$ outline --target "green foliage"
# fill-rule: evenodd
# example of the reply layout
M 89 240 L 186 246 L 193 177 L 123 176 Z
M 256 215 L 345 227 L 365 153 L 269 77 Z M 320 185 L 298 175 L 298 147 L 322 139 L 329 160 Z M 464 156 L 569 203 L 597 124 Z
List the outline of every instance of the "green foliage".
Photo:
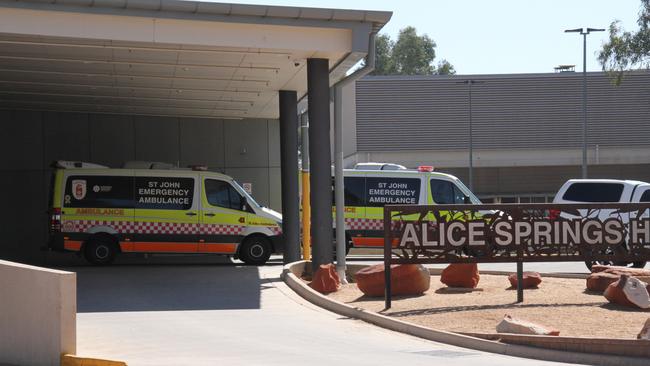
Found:
M 642 5 L 637 22 L 640 28 L 637 32 L 629 32 L 622 29 L 619 21 L 612 22 L 609 28 L 609 40 L 603 46 L 598 58 L 604 70 L 615 74 L 617 84 L 621 81 L 624 71 L 637 68 L 650 68 L 650 0 L 641 0 Z
M 448 61 L 443 60 L 438 63 L 437 67 L 433 64 L 436 54 L 435 50 L 436 46 L 435 42 L 426 34 L 420 36 L 414 27 L 407 27 L 399 31 L 397 41 L 393 41 L 388 35 L 379 35 L 376 39 L 376 66 L 373 75 L 428 75 L 437 74 L 446 75 L 455 74 L 455 69 Z

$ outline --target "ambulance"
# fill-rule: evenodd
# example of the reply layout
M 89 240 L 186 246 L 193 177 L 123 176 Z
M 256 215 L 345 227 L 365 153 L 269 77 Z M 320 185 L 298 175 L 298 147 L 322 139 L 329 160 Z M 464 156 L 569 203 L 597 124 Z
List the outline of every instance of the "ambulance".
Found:
M 364 164 L 357 168 L 344 170 L 344 194 L 347 249 L 354 248 L 383 248 L 384 243 L 383 220 L 383 207 L 388 204 L 409 205 L 460 204 L 481 204 L 480 200 L 455 176 L 434 171 L 433 166 L 421 166 L 414 170 L 402 168 L 392 170 L 378 169 L 373 166 L 368 169 Z
M 50 250 L 75 252 L 84 256 L 88 262 L 98 265 L 110 264 L 119 253 L 208 253 L 232 256 L 252 265 L 263 265 L 272 254 L 282 252 L 281 227 L 282 219 L 280 214 L 260 205 L 231 177 L 199 167 L 188 169 L 171 168 L 149 163 L 145 168 L 114 169 L 91 163 L 60 161 L 55 163 L 50 193 Z

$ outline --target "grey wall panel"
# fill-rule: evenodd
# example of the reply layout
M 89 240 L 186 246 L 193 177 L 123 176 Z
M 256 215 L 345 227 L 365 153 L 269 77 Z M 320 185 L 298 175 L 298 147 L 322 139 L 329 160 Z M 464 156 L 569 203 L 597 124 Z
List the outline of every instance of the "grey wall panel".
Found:
M 42 170 L 5 170 L 1 173 L 4 179 L 0 179 L 0 191 L 5 192 L 4 203 L 8 209 L 0 210 L 0 219 L 3 223 L 0 227 L 0 258 L 36 263 L 41 261 L 44 257 L 44 253 L 40 249 L 46 242 L 46 236 L 48 221 L 45 202 L 46 202 Z
M 270 167 L 269 170 L 269 207 L 281 213 L 282 208 L 281 191 L 281 169 L 276 167 Z M 296 177 L 297 181 L 300 177 Z
M 268 124 L 267 120 L 224 120 L 225 142 L 225 158 L 226 170 L 230 167 L 264 167 L 268 166 L 269 156 L 269 150 Z
M 358 151 L 432 150 L 439 149 L 467 149 L 469 132 L 469 86 L 461 81 L 471 79 L 480 82 L 472 86 L 472 127 L 475 149 L 518 148 L 573 148 L 582 146 L 582 78 L 580 73 L 546 74 L 406 77 L 367 77 L 357 82 L 356 92 L 357 114 L 357 137 Z M 650 130 L 646 127 L 650 120 L 650 72 L 637 72 L 627 76 L 619 87 L 613 86 L 611 80 L 605 73 L 588 73 L 588 146 L 650 146 Z
M 202 165 L 206 165 L 211 169 L 223 171 L 224 167 L 224 145 L 223 124 L 223 120 L 217 120 L 193 118 L 181 118 L 180 123 L 180 166 L 186 166 L 194 164 Z
M 269 166 L 276 167 L 280 167 L 281 162 L 280 155 L 280 149 L 275 147 L 280 147 L 280 139 L 279 120 L 268 120 L 268 152 Z M 298 134 L 298 131 L 295 132 Z
M 131 116 L 94 114 L 89 116 L 90 142 L 90 158 L 92 162 L 103 164 L 113 167 L 119 167 L 126 161 L 135 160 L 135 151 L 134 128 L 133 122 Z
M 44 150 L 44 156 L 43 163 L 48 167 L 52 161 L 59 160 L 74 160 L 91 161 L 90 154 L 89 119 L 87 114 L 75 113 L 43 112 Z
M 37 112 L 23 111 L 5 111 L 0 116 L 3 122 L 2 127 L 2 133 L 0 133 L 0 153 L 4 160 L 3 165 L 4 169 L 23 170 L 40 170 L 43 165 L 43 133 L 42 128 L 41 113 Z
M 270 195 L 269 168 L 226 168 L 225 174 L 233 177 L 239 184 L 248 183 L 252 183 L 252 195 L 259 204 L 266 206 L 270 206 Z M 280 195 L 279 191 L 275 194 Z
M 167 117 L 134 116 L 135 146 L 135 156 L 136 160 L 147 161 L 159 161 L 174 164 L 180 163 L 179 144 L 179 118 Z

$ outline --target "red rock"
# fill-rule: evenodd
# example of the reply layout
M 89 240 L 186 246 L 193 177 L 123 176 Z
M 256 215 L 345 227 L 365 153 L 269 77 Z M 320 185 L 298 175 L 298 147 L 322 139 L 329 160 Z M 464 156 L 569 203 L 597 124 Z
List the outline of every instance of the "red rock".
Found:
M 588 290 L 597 291 L 602 293 L 610 284 L 615 282 L 619 280 L 620 275 L 611 273 L 601 272 L 597 272 L 589 275 L 586 281 L 586 286 Z
M 637 334 L 637 339 L 650 340 L 650 318 L 648 319 L 647 319 L 642 329 L 638 335 Z
M 559 336 L 560 332 L 557 330 L 535 323 L 520 319 L 518 319 L 506 314 L 503 319 L 496 327 L 497 333 L 527 334 L 532 335 L 544 335 Z
M 607 273 L 618 274 L 618 275 L 625 274 L 635 277 L 642 276 L 650 276 L 650 270 L 646 270 L 641 268 L 632 268 L 621 266 L 592 265 L 592 273 L 599 273 L 603 272 Z
M 633 277 L 623 274 L 619 280 L 609 285 L 604 292 L 604 296 L 609 302 L 625 306 L 645 309 L 650 308 L 650 302 L 649 285 Z
M 391 265 L 391 289 L 392 295 L 418 295 L 423 293 L 429 289 L 430 283 L 430 275 L 427 269 L 423 265 L 407 264 L 400 265 Z M 359 289 L 367 296 L 384 296 L 385 290 L 385 273 L 383 263 L 377 265 L 369 266 L 362 269 L 355 274 L 355 281 Z
M 533 288 L 537 288 L 542 281 L 541 275 L 537 272 L 531 272 L 527 271 L 523 273 L 523 288 L 526 289 Z M 510 275 L 509 275 L 508 279 L 512 287 L 516 289 L 518 282 L 517 274 L 515 273 Z
M 476 263 L 471 263 L 467 264 L 463 263 L 452 263 L 442 271 L 441 277 L 440 281 L 450 287 L 476 288 L 479 282 L 480 278 L 477 265 Z
M 308 285 L 315 290 L 321 293 L 329 293 L 337 291 L 341 287 L 340 279 L 338 275 L 334 264 L 333 263 L 321 265 L 313 276 L 313 281 Z

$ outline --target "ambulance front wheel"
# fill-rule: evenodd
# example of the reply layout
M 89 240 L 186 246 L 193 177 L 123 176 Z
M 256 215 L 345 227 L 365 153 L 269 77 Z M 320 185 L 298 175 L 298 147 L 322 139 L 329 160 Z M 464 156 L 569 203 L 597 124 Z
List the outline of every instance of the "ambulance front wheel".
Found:
M 106 265 L 111 263 L 114 259 L 117 252 L 117 246 L 115 240 L 109 235 L 97 234 L 88 239 L 88 240 L 84 246 L 84 256 L 87 261 L 95 265 Z
M 245 263 L 251 265 L 262 265 L 266 263 L 270 257 L 271 253 L 271 244 L 267 238 L 260 236 L 247 237 L 242 243 L 239 253 L 239 258 Z

